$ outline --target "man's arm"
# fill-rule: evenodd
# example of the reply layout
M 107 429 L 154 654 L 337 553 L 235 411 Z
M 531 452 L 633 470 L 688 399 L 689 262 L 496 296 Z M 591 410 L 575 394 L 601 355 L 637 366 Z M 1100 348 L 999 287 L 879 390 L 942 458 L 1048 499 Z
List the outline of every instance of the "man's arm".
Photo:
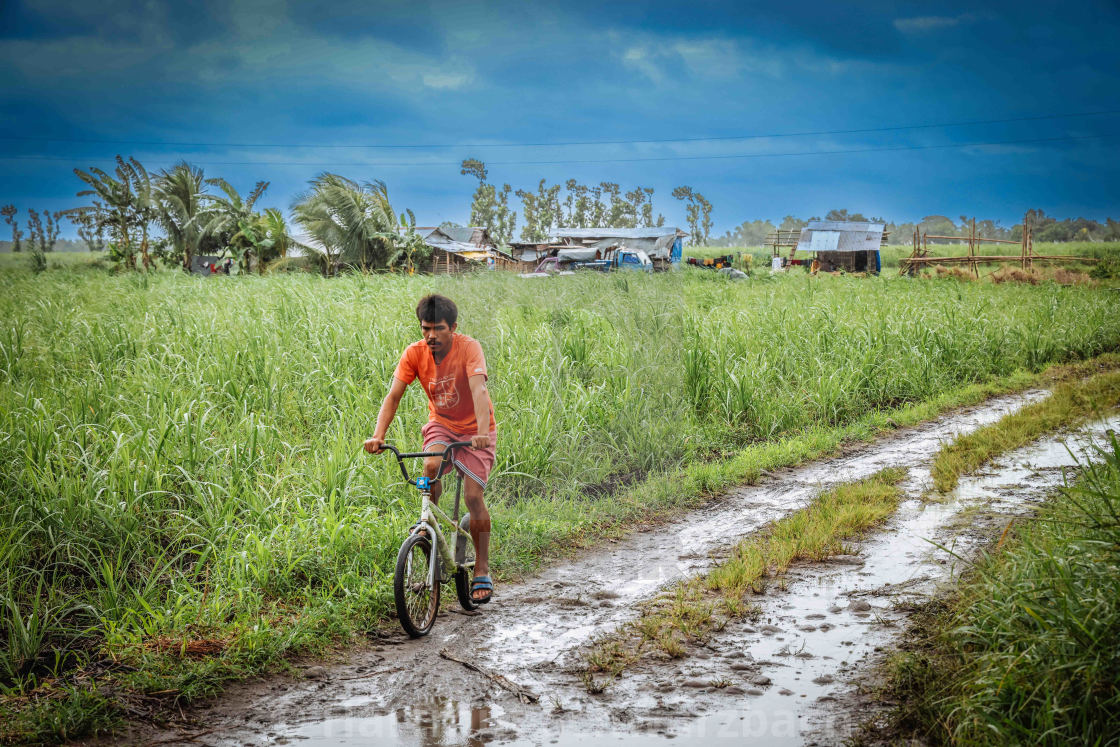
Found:
M 394 376 L 389 390 L 379 410 L 373 437 L 364 442 L 364 449 L 370 453 L 378 453 L 385 442 L 387 431 L 393 420 L 407 386 L 404 382 Z
M 490 418 L 491 402 L 486 383 L 486 375 L 471 375 L 468 379 L 477 423 L 476 435 L 471 438 L 473 448 L 487 448 L 491 445 L 489 436 L 490 430 Z

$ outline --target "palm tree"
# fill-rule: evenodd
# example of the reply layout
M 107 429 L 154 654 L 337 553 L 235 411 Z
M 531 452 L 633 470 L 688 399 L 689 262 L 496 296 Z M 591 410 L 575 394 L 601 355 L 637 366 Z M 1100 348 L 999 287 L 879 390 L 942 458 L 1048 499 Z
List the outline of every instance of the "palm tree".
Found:
M 260 222 L 261 231 L 266 240 L 271 242 L 267 255 L 262 255 L 262 259 L 286 258 L 292 248 L 303 246 L 291 236 L 284 215 L 279 209 L 270 208 L 265 210 Z
M 323 173 L 310 181 L 310 191 L 298 197 L 293 206 L 294 219 L 317 245 L 312 247 L 323 254 L 326 275 L 333 274 L 342 263 L 366 268 L 386 268 L 402 243 L 397 220 L 389 200 L 385 183 L 379 180 L 362 184 L 335 174 Z
M 198 253 L 206 225 L 210 217 L 206 207 L 207 197 L 203 169 L 184 162 L 177 163 L 170 171 L 162 170 L 156 182 L 160 206 L 160 222 L 177 254 L 182 257 L 183 268 L 189 272 L 193 256 Z
M 255 204 L 269 186 L 268 182 L 259 180 L 247 197 L 243 199 L 233 186 L 221 177 L 204 180 L 206 184 L 218 187 L 223 194 L 205 197 L 212 205 L 208 212 L 209 216 L 204 232 L 211 236 L 220 238 L 234 255 L 242 270 L 247 270 L 255 246 L 251 236 L 255 232 L 253 227 L 259 216 L 252 210 Z
M 159 205 L 148 173 L 139 161 L 132 157 L 126 162 L 119 154 L 116 158 L 117 166 L 112 175 L 97 167 L 91 167 L 89 173 L 75 168 L 74 173 L 92 189 L 77 192 L 78 196 L 92 196 L 99 198 L 94 205 L 77 208 L 65 212 L 72 215 L 83 214 L 94 216 L 98 227 L 107 228 L 116 241 L 116 251 L 128 266 L 135 270 L 135 253 L 134 244 L 138 238 L 145 269 L 151 268 L 148 239 L 151 223 L 159 217 Z
M 149 234 L 152 223 L 158 221 L 160 216 L 160 206 L 158 194 L 147 171 L 138 160 L 132 157 L 126 162 L 118 154 L 117 159 L 119 173 L 123 173 L 126 179 L 130 182 L 133 195 L 133 203 L 132 210 L 135 221 L 140 232 L 140 248 L 144 270 L 152 270 L 152 263 L 149 251 Z

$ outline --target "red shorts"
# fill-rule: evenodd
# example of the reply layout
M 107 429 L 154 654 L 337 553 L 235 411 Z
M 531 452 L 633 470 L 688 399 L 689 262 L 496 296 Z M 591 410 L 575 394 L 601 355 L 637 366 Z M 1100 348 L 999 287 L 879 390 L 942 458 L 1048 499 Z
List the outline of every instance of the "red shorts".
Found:
M 453 464 L 461 475 L 469 477 L 484 487 L 495 461 L 496 430 L 489 434 L 492 443 L 487 449 L 478 449 L 470 447 L 460 447 L 455 450 Z M 422 427 L 424 451 L 439 451 L 437 447 L 459 441 L 470 441 L 474 434 L 455 434 L 444 425 L 436 421 L 430 421 Z M 442 477 L 450 468 L 450 463 L 439 476 Z

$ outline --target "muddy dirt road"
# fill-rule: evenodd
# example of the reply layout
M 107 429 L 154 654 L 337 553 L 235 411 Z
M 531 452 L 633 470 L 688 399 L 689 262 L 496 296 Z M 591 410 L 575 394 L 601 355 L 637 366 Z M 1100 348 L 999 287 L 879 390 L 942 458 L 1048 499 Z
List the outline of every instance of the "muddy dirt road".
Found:
M 674 523 L 615 542 L 518 584 L 500 588 L 494 602 L 476 615 L 463 614 L 450 596 L 430 637 L 413 641 L 401 636 L 357 653 L 346 664 L 305 667 L 300 678 L 275 678 L 237 686 L 225 697 L 189 712 L 199 729 L 128 735 L 131 741 L 215 745 L 300 744 L 390 745 L 640 743 L 672 739 L 674 744 L 742 743 L 752 738 L 766 744 L 836 744 L 848 734 L 854 719 L 834 702 L 863 661 L 895 640 L 902 615 L 891 606 L 898 597 L 925 594 L 957 570 L 953 556 L 933 542 L 966 555 L 989 533 L 974 506 L 1002 515 L 990 523 L 1027 510 L 1062 482 L 1062 467 L 1074 464 L 1065 443 L 1077 454 L 1107 429 L 1120 427 L 1120 419 L 1097 423 L 1068 438 L 1052 438 L 1008 455 L 981 475 L 966 479 L 948 501 L 924 504 L 920 498 L 929 486 L 929 462 L 940 443 L 989 423 L 1046 394 L 1034 391 L 991 401 L 894 434 L 837 458 L 779 472 L 760 485 L 737 489 Z M 774 519 L 805 506 L 821 489 L 867 476 L 888 466 L 907 466 L 906 500 L 887 525 L 850 554 L 828 563 L 796 566 L 785 584 L 756 599 L 763 614 L 754 622 L 733 623 L 682 659 L 641 665 L 627 671 L 602 695 L 586 693 L 577 672 L 589 641 L 638 615 L 637 604 L 675 580 L 704 571 L 735 542 Z M 540 703 L 525 703 L 484 676 L 439 655 L 445 648 L 540 695 Z

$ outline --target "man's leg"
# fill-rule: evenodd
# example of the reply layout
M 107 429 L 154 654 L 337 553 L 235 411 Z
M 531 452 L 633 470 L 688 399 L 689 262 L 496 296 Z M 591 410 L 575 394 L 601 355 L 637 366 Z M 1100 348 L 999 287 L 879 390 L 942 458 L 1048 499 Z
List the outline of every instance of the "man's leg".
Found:
M 423 465 L 423 474 L 433 480 L 436 478 L 442 459 L 441 457 L 425 457 Z M 437 504 L 442 493 L 442 481 L 431 483 L 431 498 L 432 502 Z
M 469 477 L 464 477 L 463 482 L 465 503 L 470 514 L 470 531 L 476 554 L 474 574 L 476 576 L 489 576 L 488 561 L 488 550 L 491 527 L 490 516 L 484 501 L 482 485 Z M 486 592 L 480 591 L 471 592 L 473 597 L 477 599 L 487 596 Z

